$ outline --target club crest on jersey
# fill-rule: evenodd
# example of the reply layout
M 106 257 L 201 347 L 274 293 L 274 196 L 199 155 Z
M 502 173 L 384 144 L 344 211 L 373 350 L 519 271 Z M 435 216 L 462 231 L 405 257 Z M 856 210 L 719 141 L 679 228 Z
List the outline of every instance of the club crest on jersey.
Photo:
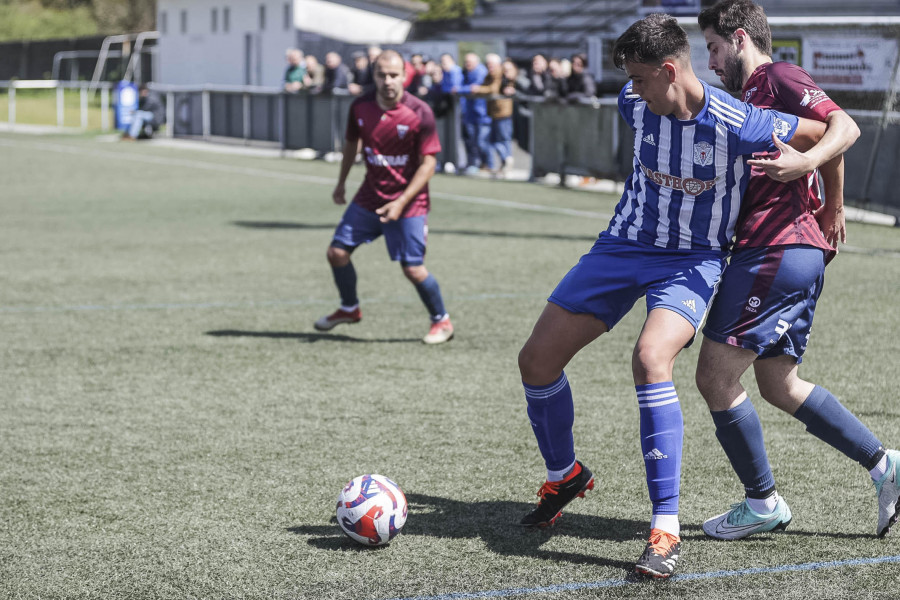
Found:
M 410 126 L 402 124 L 399 124 L 395 127 L 397 127 L 397 132 L 400 139 L 403 139 L 408 131 Z
M 752 96 L 757 90 L 759 88 L 755 87 L 747 91 L 744 98 L 744 103 L 749 102 L 749 100 Z
M 707 166 L 712 163 L 713 155 L 713 148 L 711 144 L 705 141 L 694 144 L 693 150 L 694 158 L 693 156 L 694 163 L 703 166 Z
M 791 125 L 786 121 L 778 117 L 774 117 L 773 128 L 775 134 L 778 138 L 782 138 L 786 136 L 791 130 Z

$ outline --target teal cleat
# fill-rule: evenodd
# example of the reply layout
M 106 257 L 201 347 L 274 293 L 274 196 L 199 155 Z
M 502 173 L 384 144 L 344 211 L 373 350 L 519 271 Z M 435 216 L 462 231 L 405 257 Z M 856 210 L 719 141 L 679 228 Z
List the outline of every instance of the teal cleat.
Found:
M 886 450 L 887 470 L 884 476 L 875 483 L 878 500 L 878 515 L 877 534 L 880 539 L 889 532 L 891 527 L 900 517 L 900 505 L 897 500 L 900 496 L 900 481 L 898 481 L 898 463 L 900 463 L 900 451 L 894 450 Z
M 704 532 L 711 537 L 724 540 L 734 540 L 741 539 L 754 534 L 772 531 L 784 530 L 792 520 L 792 512 L 784 499 L 779 497 L 775 510 L 769 514 L 759 514 L 753 511 L 749 506 L 746 499 L 732 506 L 731 510 L 705 521 L 702 527 Z

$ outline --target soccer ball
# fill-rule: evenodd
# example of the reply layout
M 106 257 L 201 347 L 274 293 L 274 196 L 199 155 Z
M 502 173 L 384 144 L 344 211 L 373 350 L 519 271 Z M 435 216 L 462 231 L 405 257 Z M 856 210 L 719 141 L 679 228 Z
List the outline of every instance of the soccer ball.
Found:
M 360 544 L 371 546 L 378 546 L 386 544 L 398 534 L 406 522 L 408 509 L 407 501 L 399 486 L 386 477 L 376 474 L 367 474 L 355 478 L 348 483 L 339 494 L 336 513 L 338 524 L 346 535 Z

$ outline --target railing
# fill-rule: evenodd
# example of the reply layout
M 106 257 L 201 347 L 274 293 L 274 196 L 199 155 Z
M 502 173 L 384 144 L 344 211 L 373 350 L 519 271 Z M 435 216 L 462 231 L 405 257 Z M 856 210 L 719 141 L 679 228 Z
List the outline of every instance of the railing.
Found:
M 168 136 L 239 140 L 245 143 L 263 143 L 289 150 L 310 148 L 323 155 L 341 150 L 349 105 L 356 98 L 345 92 L 330 94 L 287 94 L 276 88 L 233 86 L 173 86 L 151 85 L 152 90 L 165 94 L 168 115 L 166 131 Z M 515 118 L 520 129 L 527 128 L 528 136 L 516 136 L 531 155 L 531 179 L 550 173 L 584 175 L 623 181 L 632 171 L 633 133 L 620 119 L 615 98 L 587 99 L 564 103 L 537 97 L 517 96 Z M 900 194 L 890 178 L 897 168 L 896 153 L 890 149 L 900 147 L 900 115 L 891 111 L 850 111 L 862 130 L 861 138 L 845 155 L 845 197 L 849 204 L 855 202 L 862 207 L 900 216 Z M 458 103 L 454 100 L 446 114 L 437 116 L 436 125 L 443 149 L 438 159 L 442 165 L 450 163 L 458 167 L 465 155 L 459 123 Z
M 80 129 L 88 129 L 89 95 L 91 84 L 87 82 L 73 82 L 53 80 L 13 80 L 11 81 L 0 81 L 0 89 L 6 89 L 8 93 L 8 126 L 14 129 L 16 125 L 16 91 L 22 89 L 56 89 L 56 111 L 57 127 L 65 127 L 65 90 L 70 89 L 79 89 L 80 103 Z M 114 85 L 107 82 L 102 82 L 95 86 L 101 90 L 101 130 L 110 130 L 110 91 Z

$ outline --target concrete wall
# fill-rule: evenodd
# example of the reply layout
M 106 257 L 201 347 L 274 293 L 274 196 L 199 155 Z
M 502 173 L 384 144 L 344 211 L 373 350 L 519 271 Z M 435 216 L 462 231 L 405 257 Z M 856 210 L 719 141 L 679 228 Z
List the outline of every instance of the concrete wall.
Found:
M 160 31 L 159 50 L 159 79 L 161 83 L 186 85 L 208 83 L 237 85 L 280 86 L 286 66 L 285 50 L 296 45 L 297 33 L 294 24 L 294 6 L 292 0 L 158 0 L 157 24 Z M 264 24 L 260 19 L 261 6 L 265 11 Z M 285 23 L 285 9 L 289 17 Z

